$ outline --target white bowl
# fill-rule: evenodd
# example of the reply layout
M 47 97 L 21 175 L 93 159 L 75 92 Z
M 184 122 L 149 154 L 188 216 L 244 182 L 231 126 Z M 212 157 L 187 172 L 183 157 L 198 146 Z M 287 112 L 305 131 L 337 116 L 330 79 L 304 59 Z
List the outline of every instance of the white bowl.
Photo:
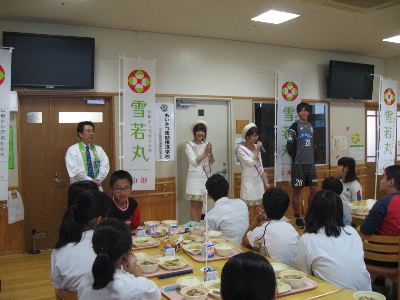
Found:
M 228 244 L 217 244 L 219 245 L 215 245 L 214 247 L 217 255 L 225 257 L 230 255 L 232 252 L 234 247 L 232 245 Z
M 212 230 L 208 232 L 209 239 L 210 238 L 220 238 L 222 236 L 222 232 L 220 231 L 216 231 Z
M 283 281 L 280 279 L 278 279 L 277 282 L 277 291 L 278 295 L 284 293 L 285 293 L 291 290 L 291 286 L 287 283 Z
M 161 221 L 162 224 L 166 226 L 173 225 L 177 225 L 178 221 L 176 220 L 165 220 Z
M 221 299 L 220 288 L 221 284 L 220 280 L 208 280 L 210 281 L 205 281 L 202 285 L 208 289 L 210 294 L 217 299 Z
M 194 226 L 189 228 L 191 234 L 199 236 L 202 236 L 203 235 L 205 231 L 205 227 L 203 226 Z
M 271 265 L 273 268 L 276 275 L 279 275 L 279 273 L 287 269 L 288 268 L 287 265 L 280 263 L 272 262 Z
M 383 295 L 379 293 L 370 291 L 359 291 L 354 293 L 353 294 L 353 299 L 356 300 L 361 300 L 362 298 L 363 297 L 367 297 L 364 299 L 382 300 L 386 300 L 386 297 Z
M 142 272 L 147 274 L 155 272 L 158 268 L 158 263 L 160 262 L 156 259 L 152 258 L 148 258 L 146 259 L 141 259 L 137 261 L 137 264 L 139 268 Z M 149 262 L 152 264 L 145 264 Z
M 202 251 L 202 243 L 189 243 L 191 244 L 186 244 L 181 247 L 185 250 L 185 251 L 190 253 L 191 254 L 196 255 L 200 255 Z
M 282 280 L 290 285 L 292 289 L 296 289 L 301 288 L 303 287 L 305 283 L 304 280 L 306 278 L 306 274 L 303 272 L 295 270 L 285 270 L 280 272 L 279 276 Z
M 159 225 L 160 223 L 160 221 L 145 221 L 144 224 L 145 226 L 154 225 Z
M 184 276 L 186 277 L 181 277 L 176 280 L 176 282 L 179 286 L 182 289 L 186 287 L 195 287 L 201 285 L 204 281 L 202 278 L 194 276 Z
M 184 297 L 185 300 L 204 300 L 206 299 L 209 292 L 209 290 L 203 286 L 199 285 L 200 286 L 192 287 L 185 287 L 181 289 L 181 293 Z M 201 293 L 201 295 L 195 295 L 191 296 L 187 294 L 188 292 L 192 291 L 194 290 Z
M 165 257 L 160 257 L 159 262 L 160 260 L 159 265 L 165 269 L 170 270 L 174 270 L 183 269 L 188 264 L 186 260 L 179 256 L 163 256 Z M 174 261 L 174 264 L 169 264 L 168 262 L 170 261 Z

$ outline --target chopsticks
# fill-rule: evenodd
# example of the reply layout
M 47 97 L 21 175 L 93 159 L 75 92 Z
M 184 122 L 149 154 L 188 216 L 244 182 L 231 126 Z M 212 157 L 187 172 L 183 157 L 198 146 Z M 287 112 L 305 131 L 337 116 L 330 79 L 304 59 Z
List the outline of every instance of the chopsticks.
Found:
M 340 291 L 340 289 L 332 291 L 326 293 L 311 297 L 304 299 L 307 300 L 308 300 L 320 298 L 328 295 L 333 294 Z

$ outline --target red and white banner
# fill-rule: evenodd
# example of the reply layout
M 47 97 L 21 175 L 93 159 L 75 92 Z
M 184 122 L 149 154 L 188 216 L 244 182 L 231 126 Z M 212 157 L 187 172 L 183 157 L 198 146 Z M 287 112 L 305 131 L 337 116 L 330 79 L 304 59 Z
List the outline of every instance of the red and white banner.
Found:
M 286 181 L 290 181 L 291 177 L 291 159 L 287 152 L 286 147 L 288 135 L 288 130 L 290 127 L 298 118 L 296 107 L 301 101 L 301 73 L 281 72 L 277 72 L 276 77 L 276 87 L 277 85 L 275 106 L 276 110 L 276 125 L 277 130 L 276 145 L 275 174 L 276 182 Z
M 155 60 L 148 60 L 128 58 L 123 58 L 123 106 L 123 148 L 122 155 L 123 157 L 122 168 L 130 173 L 133 178 L 133 190 L 155 190 L 155 130 L 154 126 L 155 114 L 155 82 Z
M 0 200 L 8 200 L 8 162 L 9 140 L 10 102 L 11 78 L 11 63 L 12 51 L 7 49 L 0 49 Z
M 381 77 L 380 81 L 379 110 L 379 135 L 378 139 L 379 143 L 376 169 L 378 175 L 382 175 L 387 166 L 395 164 L 396 134 L 396 120 L 398 95 L 397 82 L 393 80 Z

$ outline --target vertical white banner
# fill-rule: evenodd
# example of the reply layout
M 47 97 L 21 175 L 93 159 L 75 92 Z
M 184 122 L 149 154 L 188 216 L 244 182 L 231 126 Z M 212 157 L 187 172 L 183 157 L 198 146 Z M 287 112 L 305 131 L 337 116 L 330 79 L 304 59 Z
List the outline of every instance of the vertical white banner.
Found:
M 380 106 L 379 117 L 379 148 L 376 171 L 378 175 L 382 175 L 387 166 L 395 164 L 396 129 L 397 100 L 397 82 L 393 80 L 385 78 L 381 78 L 380 84 L 381 84 L 379 99 Z
M 276 96 L 277 114 L 276 118 L 277 122 L 277 154 L 275 162 L 275 166 L 276 182 L 285 181 L 290 181 L 291 175 L 291 159 L 287 152 L 286 146 L 288 135 L 288 130 L 290 127 L 298 118 L 296 107 L 301 101 L 301 73 L 281 72 L 277 72 L 277 87 Z
M 10 105 L 11 73 L 11 50 L 0 49 L 0 200 L 8 200 L 8 162 L 9 140 L 9 125 L 10 119 L 9 115 Z
M 175 138 L 174 117 L 174 104 L 170 103 L 161 102 L 156 104 L 157 114 L 157 127 L 156 136 L 157 152 L 156 156 L 158 161 L 173 161 L 175 158 L 175 153 L 174 151 L 175 147 L 174 142 Z
M 124 91 L 123 96 L 123 143 L 122 152 L 123 158 L 122 168 L 131 173 L 133 180 L 133 190 L 155 190 L 155 133 L 154 129 L 155 99 L 155 86 L 156 82 L 155 73 L 155 61 L 129 58 L 125 58 L 123 64 L 123 87 Z

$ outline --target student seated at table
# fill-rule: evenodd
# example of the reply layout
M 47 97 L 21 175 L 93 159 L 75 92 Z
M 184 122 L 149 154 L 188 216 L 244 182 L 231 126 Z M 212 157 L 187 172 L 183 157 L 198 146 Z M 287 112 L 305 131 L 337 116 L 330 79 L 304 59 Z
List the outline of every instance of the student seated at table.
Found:
M 305 218 L 305 228 L 304 235 L 300 237 L 296 259 L 296 268 L 309 274 L 311 274 L 339 287 L 357 290 L 371 290 L 371 285 L 370 276 L 366 268 L 364 261 L 363 243 L 357 231 L 352 227 L 343 224 L 343 209 L 342 200 L 335 192 L 327 190 L 322 190 L 316 194 L 313 200 Z
M 351 208 L 348 202 L 341 196 L 343 191 L 343 185 L 341 181 L 337 178 L 332 176 L 328 176 L 330 177 L 326 177 L 322 183 L 322 189 L 334 191 L 337 195 L 339 195 L 342 201 L 343 207 L 343 221 L 344 225 L 351 225 L 352 217 L 351 212 Z
M 110 186 L 112 190 L 112 205 L 109 217 L 120 220 L 124 222 L 130 226 L 131 230 L 135 230 L 140 224 L 140 210 L 136 201 L 133 197 L 130 197 L 132 190 L 133 179 L 129 172 L 122 170 L 120 170 L 113 173 L 110 178 Z
M 73 292 L 77 292 L 80 281 L 91 269 L 95 256 L 92 247 L 92 242 L 93 230 L 107 215 L 111 202 L 109 198 L 105 193 L 94 190 L 88 190 L 80 193 L 76 203 L 69 212 L 66 213 L 60 228 L 59 237 L 51 256 L 51 280 L 56 289 L 65 289 Z
M 262 256 L 253 252 L 246 252 L 235 255 L 228 260 L 223 267 L 221 277 L 221 295 L 223 300 L 241 300 L 245 299 L 258 300 L 276 300 L 277 291 L 275 275 L 274 271 L 270 263 Z
M 343 191 L 340 196 L 344 200 L 351 204 L 362 200 L 362 189 L 361 185 L 358 180 L 355 169 L 356 163 L 354 159 L 349 157 L 343 157 L 338 160 L 337 172 L 336 172 L 338 177 L 342 179 L 343 185 Z
M 81 192 L 85 190 L 99 190 L 98 185 L 93 182 L 94 181 L 85 180 L 84 181 L 80 181 L 72 183 L 69 187 L 68 190 L 68 208 L 70 208 L 75 205 L 78 197 Z
M 224 237 L 237 243 L 241 243 L 242 238 L 244 233 L 248 227 L 249 223 L 249 214 L 247 205 L 240 199 L 230 199 L 227 197 L 229 189 L 229 183 L 221 174 L 213 174 L 206 182 L 206 187 L 208 194 L 215 202 L 215 207 L 207 213 L 209 229 L 212 230 L 221 231 Z
M 78 290 L 78 298 L 84 300 L 90 300 L 94 299 L 99 300 L 120 299 L 129 300 L 131 299 L 156 300 L 160 299 L 160 291 L 156 284 L 152 281 L 143 277 L 138 277 L 139 271 L 136 262 L 136 258 L 131 250 L 132 246 L 132 241 L 129 226 L 118 220 L 113 220 L 109 219 L 104 221 L 96 227 L 93 236 L 93 249 L 97 256 L 93 264 L 92 269 L 83 279 Z
M 278 188 L 271 188 L 264 193 L 263 198 L 263 209 L 261 208 L 257 209 L 257 213 L 243 237 L 242 244 L 248 247 L 250 246 L 257 249 L 263 246 L 266 256 L 272 257 L 272 258 L 290 266 L 294 266 L 294 263 L 299 237 L 298 233 L 292 225 L 282 219 L 289 206 L 290 200 L 288 194 L 284 191 Z M 265 221 L 265 215 L 267 220 Z
M 383 176 L 380 182 L 380 191 L 386 195 L 377 201 L 370 211 L 360 229 L 362 233 L 367 235 L 376 234 L 394 236 L 398 236 L 400 233 L 400 166 L 396 165 L 392 165 L 385 168 Z

